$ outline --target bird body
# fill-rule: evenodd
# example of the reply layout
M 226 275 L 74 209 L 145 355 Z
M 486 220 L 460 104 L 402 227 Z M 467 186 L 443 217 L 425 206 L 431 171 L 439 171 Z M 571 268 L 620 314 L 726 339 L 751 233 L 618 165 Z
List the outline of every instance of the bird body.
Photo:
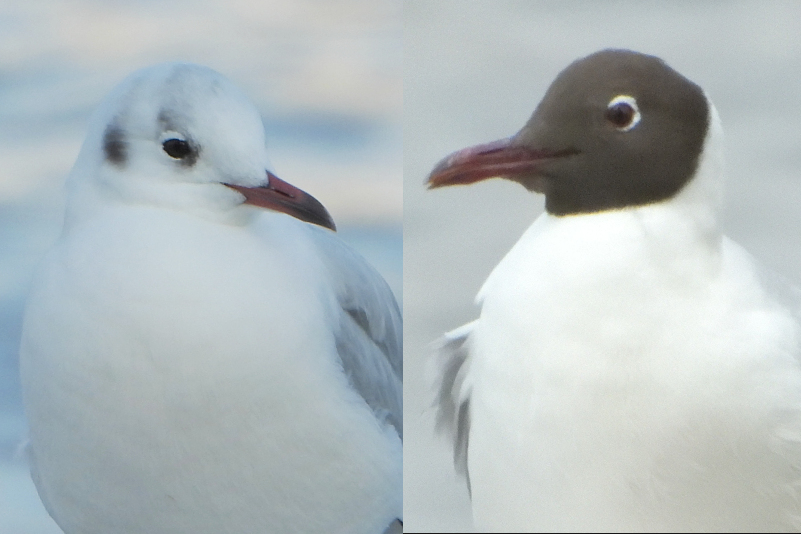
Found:
M 204 140 L 194 169 L 178 168 L 158 141 L 136 140 L 136 125 L 121 119 L 118 106 L 110 117 L 101 113 L 100 124 L 119 122 L 130 162 L 122 166 L 98 156 L 91 134 L 71 178 L 70 202 L 64 233 L 42 264 L 27 305 L 21 353 L 22 374 L 35 482 L 47 509 L 67 534 L 111 533 L 335 532 L 377 534 L 402 515 L 402 450 L 399 312 L 389 289 L 377 273 L 329 231 L 281 213 L 243 204 L 240 193 L 224 184 L 175 179 L 196 173 L 224 182 L 234 181 L 236 161 L 214 161 L 214 149 L 224 154 L 226 128 L 257 147 L 255 161 L 264 150 L 260 122 L 235 107 L 239 102 L 220 88 L 222 77 L 206 69 L 178 64 L 154 69 L 134 78 L 134 87 L 143 87 L 158 73 L 192 82 L 222 97 L 210 110 L 224 109 L 213 130 L 222 140 Z M 191 120 L 184 136 L 210 133 Z M 153 129 L 155 112 L 136 119 Z M 265 163 L 256 162 L 255 171 L 265 180 Z M 237 130 L 249 122 L 259 127 Z
M 759 290 L 759 276 L 751 257 L 735 243 L 723 237 L 692 254 L 649 251 L 659 241 L 652 229 L 628 224 L 635 213 L 622 213 L 562 220 L 544 214 L 492 273 L 480 294 L 483 313 L 470 334 L 469 388 L 471 417 L 468 464 L 476 522 L 500 531 L 541 530 L 684 531 L 784 529 L 799 528 L 795 488 L 799 482 L 798 462 L 801 457 L 801 375 L 797 361 L 799 334 L 797 318 L 771 295 Z
M 801 300 L 799 292 L 758 266 L 747 252 L 722 234 L 715 219 L 723 178 L 722 133 L 714 107 L 708 102 L 708 123 L 691 177 L 669 198 L 609 208 L 542 214 L 494 270 L 480 290 L 481 318 L 447 335 L 440 355 L 443 373 L 439 399 L 439 423 L 454 434 L 457 465 L 467 473 L 476 525 L 489 531 L 784 531 L 801 529 L 801 503 L 796 496 L 801 478 Z M 431 184 L 469 183 L 477 175 L 491 176 L 483 157 L 502 159 L 496 144 L 455 153 L 432 173 Z M 643 158 L 639 171 L 620 180 L 649 180 L 649 163 Z M 518 165 L 523 158 L 512 140 L 505 165 Z M 549 195 L 549 181 L 562 179 L 542 170 L 547 160 L 534 170 L 545 177 L 544 194 Z M 633 52 L 601 52 L 625 63 Z M 631 91 L 639 101 L 643 127 L 650 118 L 639 94 Z M 502 175 L 523 181 L 520 170 Z M 577 151 L 570 151 L 563 164 L 567 168 Z M 532 134 L 523 129 L 516 140 Z

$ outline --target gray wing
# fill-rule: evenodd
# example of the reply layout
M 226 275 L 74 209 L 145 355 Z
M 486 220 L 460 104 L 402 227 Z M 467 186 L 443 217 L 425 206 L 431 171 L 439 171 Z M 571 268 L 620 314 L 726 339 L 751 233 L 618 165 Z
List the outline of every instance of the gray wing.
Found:
M 435 401 L 437 430 L 447 435 L 453 442 L 454 461 L 457 472 L 466 477 L 468 489 L 470 492 L 470 481 L 467 463 L 470 425 L 470 394 L 464 383 L 469 363 L 469 337 L 477 321 L 476 320 L 446 334 L 437 351 L 436 357 L 440 374 L 438 384 L 437 396 Z
M 395 519 L 387 528 L 383 534 L 403 534 L 403 524 L 399 519 Z
M 326 230 L 309 227 L 332 274 L 332 279 L 336 285 L 336 295 L 340 309 L 338 330 L 336 334 L 336 346 L 342 365 L 351 385 L 365 400 L 380 420 L 390 423 L 403 439 L 402 366 L 402 319 L 400 309 L 386 281 L 358 254 Z

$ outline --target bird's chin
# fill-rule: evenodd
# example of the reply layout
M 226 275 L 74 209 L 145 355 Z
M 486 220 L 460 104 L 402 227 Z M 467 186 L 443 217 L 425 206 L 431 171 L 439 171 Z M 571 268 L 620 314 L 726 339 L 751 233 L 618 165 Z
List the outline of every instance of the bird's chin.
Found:
M 519 178 L 515 180 L 522 184 L 528 191 L 542 194 L 546 194 L 547 190 L 547 179 L 538 175 L 536 176 L 523 178 Z

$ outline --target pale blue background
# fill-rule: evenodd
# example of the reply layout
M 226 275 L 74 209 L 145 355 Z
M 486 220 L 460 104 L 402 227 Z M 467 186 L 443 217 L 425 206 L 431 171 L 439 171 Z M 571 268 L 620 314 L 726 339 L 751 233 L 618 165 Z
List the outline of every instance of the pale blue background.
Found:
M 640 1 L 630 2 L 473 0 L 411 0 L 404 3 L 404 198 L 405 392 L 404 524 L 408 532 L 445 532 L 471 529 L 469 502 L 464 484 L 453 472 L 448 444 L 433 437 L 432 396 L 425 383 L 425 363 L 432 341 L 444 332 L 476 318 L 478 309 L 471 303 L 483 280 L 543 208 L 543 199 L 513 183 L 495 180 L 469 186 L 426 192 L 422 183 L 436 161 L 454 150 L 511 135 L 522 127 L 553 78 L 573 60 L 603 48 L 625 47 L 657 55 L 708 91 L 720 114 L 727 138 L 728 178 L 723 225 L 726 231 L 765 264 L 801 284 L 801 1 Z
M 82 142 L 88 115 L 107 92 L 131 71 L 161 61 L 186 60 L 208 65 L 230 78 L 254 100 L 264 117 L 273 167 L 279 176 L 316 196 L 331 211 L 343 238 L 363 253 L 386 277 L 400 300 L 402 259 L 402 74 L 401 1 L 397 0 L 298 0 L 288 1 L 205 0 L 123 1 L 105 0 L 5 0 L 0 3 L 0 534 L 48 534 L 60 532 L 40 504 L 22 456 L 16 453 L 25 433 L 18 378 L 17 349 L 24 301 L 33 266 L 59 232 L 62 207 L 61 187 Z

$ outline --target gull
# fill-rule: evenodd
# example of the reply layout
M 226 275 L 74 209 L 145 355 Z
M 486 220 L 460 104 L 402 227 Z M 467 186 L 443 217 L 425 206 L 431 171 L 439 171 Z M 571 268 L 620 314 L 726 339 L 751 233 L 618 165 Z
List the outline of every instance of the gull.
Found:
M 169 63 L 143 69 L 129 76 L 105 99 L 91 119 L 86 139 L 68 179 L 67 209 L 62 233 L 38 270 L 26 307 L 20 353 L 24 403 L 30 429 L 29 448 L 33 480 L 46 509 L 66 534 L 378 533 L 400 531 L 402 518 L 402 329 L 400 310 L 387 284 L 368 263 L 336 237 L 331 216 L 315 198 L 276 177 L 269 164 L 262 121 L 256 108 L 230 81 L 211 69 L 187 63 Z
M 718 216 L 723 178 L 722 131 L 718 114 L 704 91 L 658 58 L 627 50 L 604 50 L 573 62 L 557 76 L 525 126 L 510 138 L 458 151 L 437 164 L 427 183 L 435 188 L 503 176 L 545 196 L 545 210 L 489 275 L 476 299 L 481 306 L 480 318 L 446 335 L 439 351 L 438 425 L 452 436 L 457 468 L 467 475 L 475 524 L 489 531 L 795 531 L 801 529 L 801 381 L 798 290 L 760 267 L 745 250 L 721 233 Z

